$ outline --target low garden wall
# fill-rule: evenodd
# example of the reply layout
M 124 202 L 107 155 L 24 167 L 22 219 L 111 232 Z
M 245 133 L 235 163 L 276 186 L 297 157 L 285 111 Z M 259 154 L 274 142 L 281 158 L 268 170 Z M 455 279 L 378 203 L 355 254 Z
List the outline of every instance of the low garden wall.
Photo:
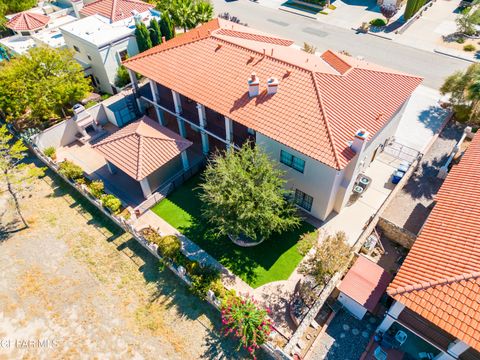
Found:
M 68 178 L 59 172 L 59 168 L 58 164 L 44 154 L 36 144 L 30 142 L 27 144 L 30 150 L 49 168 L 65 181 L 69 185 L 82 195 L 93 205 L 114 223 L 125 231 L 131 234 L 135 240 L 166 266 L 174 274 L 184 282 L 188 287 L 192 287 L 192 281 L 183 266 L 176 264 L 172 261 L 164 259 L 158 254 L 158 245 L 148 241 L 140 232 L 135 229 L 131 221 L 112 213 L 101 204 L 103 203 L 89 192 L 84 184 L 78 184 Z M 260 346 L 268 355 L 275 359 L 287 360 L 292 359 L 282 349 L 270 342 L 266 342 Z M 206 295 L 205 300 L 210 304 L 219 312 L 221 303 L 212 290 L 209 290 Z M 183 254 L 187 259 L 189 254 Z M 275 337 L 275 332 L 271 334 Z
M 382 217 L 380 217 L 377 226 L 387 238 L 396 243 L 410 250 L 417 237 L 415 234 L 401 227 Z

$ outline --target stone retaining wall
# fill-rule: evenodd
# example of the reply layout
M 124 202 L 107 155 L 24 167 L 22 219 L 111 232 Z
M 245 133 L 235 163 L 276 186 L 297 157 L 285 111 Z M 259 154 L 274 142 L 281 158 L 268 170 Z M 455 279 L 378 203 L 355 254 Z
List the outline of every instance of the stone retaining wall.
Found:
M 417 237 L 415 234 L 401 227 L 382 217 L 380 217 L 377 226 L 387 238 L 396 243 L 408 249 L 410 249 L 415 241 Z

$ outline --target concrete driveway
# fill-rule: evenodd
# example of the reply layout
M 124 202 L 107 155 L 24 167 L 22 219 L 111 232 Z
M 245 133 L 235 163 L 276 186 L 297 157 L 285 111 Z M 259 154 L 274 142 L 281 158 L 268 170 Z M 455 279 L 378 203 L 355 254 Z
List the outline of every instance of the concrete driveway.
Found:
M 441 108 L 438 103 L 441 97 L 440 93 L 436 90 L 421 85 L 413 94 L 406 108 L 400 124 L 395 136 L 395 140 L 403 145 L 414 149 L 424 154 L 426 148 L 435 134 L 439 131 L 450 111 Z

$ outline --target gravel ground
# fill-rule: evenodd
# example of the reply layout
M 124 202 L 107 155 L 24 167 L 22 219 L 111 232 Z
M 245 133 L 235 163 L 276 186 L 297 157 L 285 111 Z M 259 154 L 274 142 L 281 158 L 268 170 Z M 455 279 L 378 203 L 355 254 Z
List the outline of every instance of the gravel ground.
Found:
M 236 351 L 236 343 L 218 336 L 219 316 L 208 305 L 195 297 L 168 271 L 159 271 L 157 261 L 132 238 L 101 218 L 91 208 L 83 206 L 81 196 L 69 194 L 67 187 L 47 177 L 36 182 L 30 192 L 22 198 L 21 203 L 31 228 L 11 233 L 4 232 L 18 227 L 5 193 L 0 193 L 0 284 L 0 358 L 70 359 L 87 358 L 122 359 L 198 359 L 242 358 Z
M 449 122 L 445 128 L 429 150 L 424 156 L 418 169 L 412 176 L 402 190 L 393 200 L 382 216 L 388 220 L 410 231 L 417 235 L 430 212 L 429 206 L 433 203 L 434 197 L 444 181 L 437 178 L 438 170 L 446 161 L 455 144 L 460 140 L 463 132 L 463 126 L 459 126 Z

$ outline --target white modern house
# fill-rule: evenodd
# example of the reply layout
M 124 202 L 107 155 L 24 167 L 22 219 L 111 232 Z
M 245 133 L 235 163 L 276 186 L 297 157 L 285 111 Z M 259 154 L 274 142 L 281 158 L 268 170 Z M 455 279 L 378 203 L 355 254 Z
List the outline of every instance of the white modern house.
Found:
M 219 19 L 215 20 L 125 61 L 125 66 L 133 73 L 139 73 L 150 80 L 153 97 L 139 96 L 138 102 L 150 116 L 189 140 L 206 154 L 217 148 L 240 146 L 248 139 L 263 147 L 286 173 L 287 185 L 294 193 L 296 204 L 314 217 L 324 220 L 333 212 L 340 212 L 350 198 L 357 180 L 395 133 L 405 106 L 414 90 L 422 82 L 421 78 L 378 66 L 358 59 L 328 51 L 319 56 L 306 53 L 291 46 L 293 42 Z
M 160 14 L 154 10 L 152 5 L 140 1 L 122 0 L 113 1 L 109 0 L 98 0 L 85 5 L 80 1 L 75 2 L 74 7 L 81 19 L 73 23 L 60 27 L 66 46 L 74 51 L 76 60 L 80 62 L 84 68 L 86 76 L 91 76 L 92 84 L 101 91 L 108 93 L 116 93 L 115 80 L 118 68 L 123 60 L 138 53 L 138 49 L 135 34 L 135 23 L 141 21 L 148 26 L 152 18 L 158 18 Z

